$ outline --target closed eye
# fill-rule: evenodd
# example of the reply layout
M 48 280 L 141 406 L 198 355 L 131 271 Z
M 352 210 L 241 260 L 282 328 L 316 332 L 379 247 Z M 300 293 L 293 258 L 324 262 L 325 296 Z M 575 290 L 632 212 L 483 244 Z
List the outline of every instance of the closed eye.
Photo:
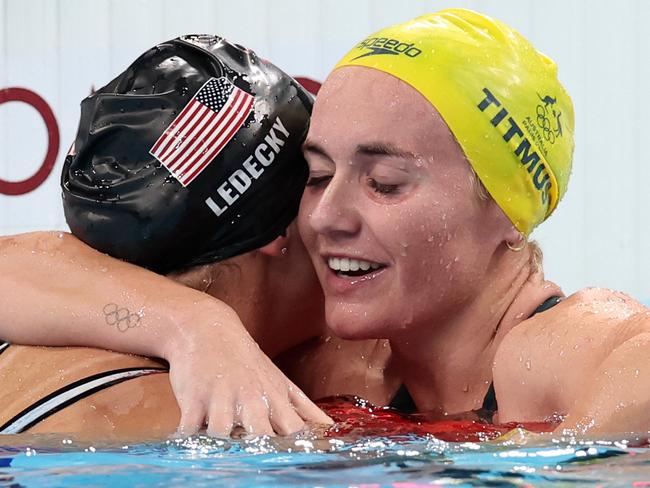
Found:
M 367 181 L 369 186 L 377 193 L 386 195 L 398 193 L 399 185 L 395 184 L 384 184 L 379 182 L 373 178 L 368 178 Z
M 323 175 L 321 176 L 313 176 L 309 178 L 306 184 L 306 186 L 311 187 L 316 187 L 321 186 L 328 182 L 332 177 L 331 175 Z

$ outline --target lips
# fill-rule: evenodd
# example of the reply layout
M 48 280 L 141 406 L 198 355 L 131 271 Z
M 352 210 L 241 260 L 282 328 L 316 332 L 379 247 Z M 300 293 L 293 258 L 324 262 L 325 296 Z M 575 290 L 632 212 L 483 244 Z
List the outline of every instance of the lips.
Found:
M 323 267 L 326 272 L 322 283 L 325 291 L 339 295 L 345 295 L 358 292 L 377 282 L 377 278 L 384 274 L 388 266 L 386 264 L 365 259 L 329 255 L 325 255 L 323 261 Z
M 339 275 L 357 277 L 366 275 L 386 266 L 383 264 L 371 261 L 345 257 L 329 257 L 327 260 L 328 268 Z

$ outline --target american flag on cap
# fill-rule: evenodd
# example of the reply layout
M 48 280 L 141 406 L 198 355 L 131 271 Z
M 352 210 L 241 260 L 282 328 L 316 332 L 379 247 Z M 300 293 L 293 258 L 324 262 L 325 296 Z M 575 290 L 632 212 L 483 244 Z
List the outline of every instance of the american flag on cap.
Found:
M 208 165 L 234 136 L 252 111 L 254 97 L 231 83 L 227 78 L 211 78 L 204 84 L 153 145 L 149 152 L 164 165 L 177 180 L 185 187 L 191 183 Z

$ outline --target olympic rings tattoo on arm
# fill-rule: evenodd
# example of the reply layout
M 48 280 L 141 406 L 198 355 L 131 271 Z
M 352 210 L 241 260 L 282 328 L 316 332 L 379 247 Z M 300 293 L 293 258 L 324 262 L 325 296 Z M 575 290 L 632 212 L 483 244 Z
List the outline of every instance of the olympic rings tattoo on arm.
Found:
M 103 308 L 103 312 L 105 316 L 105 320 L 108 325 L 116 327 L 118 331 L 125 332 L 129 329 L 137 327 L 140 325 L 141 315 L 137 313 L 131 313 L 128 309 L 123 307 L 121 308 L 115 303 L 108 303 Z

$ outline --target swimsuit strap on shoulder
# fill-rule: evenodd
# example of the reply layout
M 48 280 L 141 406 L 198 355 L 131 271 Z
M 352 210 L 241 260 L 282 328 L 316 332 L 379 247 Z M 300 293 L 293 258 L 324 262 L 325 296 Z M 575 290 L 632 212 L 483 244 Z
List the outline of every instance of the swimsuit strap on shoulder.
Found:
M 126 368 L 103 372 L 87 377 L 65 386 L 44 397 L 19 413 L 0 427 L 0 434 L 16 434 L 21 433 L 62 409 L 92 394 L 101 390 L 130 379 L 151 374 L 166 372 L 167 368 L 139 368 Z M 3 347 L 0 352 L 7 348 Z

